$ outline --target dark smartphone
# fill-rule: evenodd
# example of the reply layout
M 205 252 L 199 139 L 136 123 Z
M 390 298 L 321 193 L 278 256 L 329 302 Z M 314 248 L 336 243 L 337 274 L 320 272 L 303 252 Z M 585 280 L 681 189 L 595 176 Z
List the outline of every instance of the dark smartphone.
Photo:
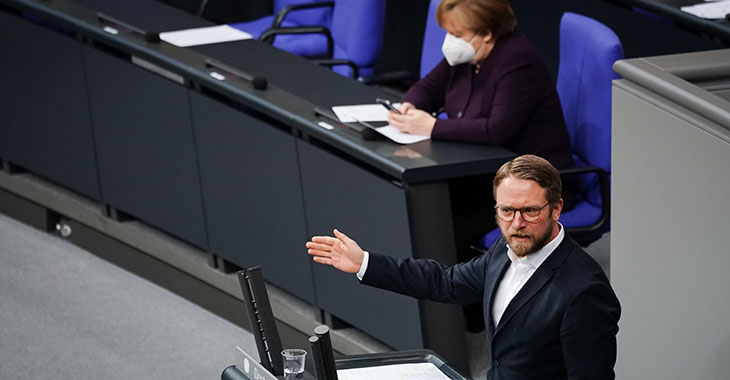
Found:
M 393 106 L 389 100 L 381 98 L 377 98 L 375 102 L 382 105 L 388 109 L 395 112 L 399 114 L 401 113 L 398 109 Z

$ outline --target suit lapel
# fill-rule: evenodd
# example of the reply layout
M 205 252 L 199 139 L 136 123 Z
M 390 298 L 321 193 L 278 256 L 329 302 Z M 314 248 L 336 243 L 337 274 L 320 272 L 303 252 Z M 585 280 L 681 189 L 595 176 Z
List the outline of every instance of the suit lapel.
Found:
M 498 286 L 501 280 L 509 266 L 510 261 L 506 253 L 505 241 L 502 238 L 493 244 L 502 244 L 494 253 L 488 268 L 486 279 L 485 288 L 488 292 L 487 309 L 484 314 L 486 319 L 488 319 L 486 325 L 490 334 L 493 334 L 495 330 L 494 321 L 492 314 L 492 309 L 494 297 Z
M 530 278 L 510 302 L 507 307 L 499 322 L 494 332 L 495 336 L 505 324 L 509 323 L 510 319 L 533 297 L 540 291 L 553 276 L 555 271 L 562 263 L 572 250 L 574 244 L 570 238 L 566 235 L 560 245 L 549 256 Z

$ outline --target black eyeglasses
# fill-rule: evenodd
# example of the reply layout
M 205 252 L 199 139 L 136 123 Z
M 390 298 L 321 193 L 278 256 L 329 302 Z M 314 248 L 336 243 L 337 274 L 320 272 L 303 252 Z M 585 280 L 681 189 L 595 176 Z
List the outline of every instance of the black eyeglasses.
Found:
M 527 222 L 535 222 L 540 216 L 541 210 L 552 203 L 550 201 L 544 205 L 540 207 L 532 207 L 514 208 L 503 206 L 495 206 L 496 214 L 499 219 L 506 222 L 511 222 L 514 218 L 517 212 L 519 212 L 523 219 Z

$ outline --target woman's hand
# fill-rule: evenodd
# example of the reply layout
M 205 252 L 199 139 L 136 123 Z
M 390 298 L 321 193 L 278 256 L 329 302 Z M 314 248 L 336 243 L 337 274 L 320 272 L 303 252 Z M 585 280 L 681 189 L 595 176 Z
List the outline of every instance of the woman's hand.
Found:
M 306 243 L 308 250 L 308 254 L 312 255 L 314 261 L 323 264 L 330 265 L 346 273 L 357 273 L 361 267 L 364 255 L 364 251 L 360 248 L 356 242 L 348 237 L 336 229 L 334 231 L 335 237 L 325 236 L 314 236 L 311 241 Z
M 426 112 L 418 109 L 410 103 L 404 102 L 400 108 L 401 114 L 392 111 L 388 113 L 388 123 L 402 132 L 417 135 L 421 135 L 430 136 L 435 124 L 436 120 L 433 116 Z
M 407 114 L 409 110 L 413 109 L 413 110 L 417 109 L 412 103 L 406 102 L 404 102 L 400 104 L 399 110 L 401 113 L 402 114 Z

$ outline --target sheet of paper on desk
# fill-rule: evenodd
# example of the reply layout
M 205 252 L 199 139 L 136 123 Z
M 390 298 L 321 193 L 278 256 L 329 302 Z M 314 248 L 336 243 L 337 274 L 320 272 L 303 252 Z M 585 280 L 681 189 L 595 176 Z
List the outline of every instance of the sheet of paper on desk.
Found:
M 337 373 L 338 380 L 449 380 L 451 379 L 438 369 L 434 364 L 426 362 L 427 363 L 409 363 L 381 366 L 368 367 L 338 370 Z
M 730 0 L 724 0 L 720 1 L 714 1 L 696 4 L 689 6 L 682 6 L 681 10 L 699 17 L 707 19 L 725 19 L 726 14 L 730 13 Z
M 185 47 L 234 41 L 238 40 L 251 39 L 252 35 L 226 25 L 220 25 L 216 26 L 189 29 L 177 31 L 173 31 L 160 33 L 160 39 L 176 46 L 181 47 Z
M 386 126 L 375 128 L 377 132 L 378 132 L 393 141 L 400 144 L 410 144 L 430 139 L 430 136 L 418 135 L 409 134 L 401 132 L 397 129 L 387 124 Z
M 361 104 L 359 105 L 353 105 L 333 106 L 332 109 L 335 114 L 341 121 L 346 123 L 360 121 L 370 122 L 377 121 L 387 121 L 388 110 L 380 104 Z
M 358 105 L 333 106 L 332 110 L 341 122 L 345 123 L 364 122 L 378 122 L 387 121 L 388 110 L 380 104 L 362 104 Z M 431 136 L 414 135 L 401 132 L 397 129 L 389 125 L 375 128 L 377 132 L 395 142 L 401 144 L 410 144 L 429 139 Z M 399 107 L 400 103 L 394 103 L 394 107 Z

